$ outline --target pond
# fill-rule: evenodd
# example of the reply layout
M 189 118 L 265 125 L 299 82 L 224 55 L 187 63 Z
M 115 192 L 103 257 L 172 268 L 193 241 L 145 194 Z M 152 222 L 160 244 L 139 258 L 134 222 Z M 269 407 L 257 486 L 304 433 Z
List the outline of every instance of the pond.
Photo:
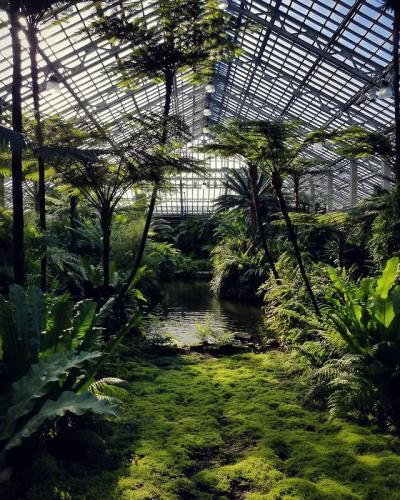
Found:
M 256 339 L 263 331 L 263 320 L 260 308 L 251 303 L 227 301 L 217 299 L 210 290 L 210 284 L 206 281 L 175 281 L 164 286 L 165 296 L 162 308 L 156 308 L 159 320 L 157 326 L 158 333 L 162 335 L 170 335 L 180 345 L 188 346 L 200 343 L 197 331 L 199 325 L 207 324 L 214 328 L 224 332 L 231 332 L 239 338 L 249 335 Z

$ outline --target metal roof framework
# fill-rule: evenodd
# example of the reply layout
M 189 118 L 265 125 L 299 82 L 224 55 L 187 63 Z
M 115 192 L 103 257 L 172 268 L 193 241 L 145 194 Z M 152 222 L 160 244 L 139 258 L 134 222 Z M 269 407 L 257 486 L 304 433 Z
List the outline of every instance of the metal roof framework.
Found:
M 176 79 L 173 100 L 173 112 L 181 115 L 190 127 L 196 142 L 208 139 L 203 127 L 233 119 L 302 119 L 305 131 L 326 127 L 338 129 L 350 124 L 360 124 L 370 129 L 390 133 L 393 127 L 394 108 L 392 99 L 369 99 L 369 89 L 378 89 L 391 70 L 391 34 L 392 14 L 384 10 L 382 0 L 229 0 L 227 12 L 237 21 L 229 34 L 242 48 L 241 56 L 232 61 L 216 64 L 213 80 L 216 93 L 206 94 L 204 86 L 193 86 L 182 74 Z M 89 28 L 97 11 L 92 5 L 81 4 L 71 8 L 64 23 L 45 22 L 40 31 L 40 55 L 41 107 L 44 115 L 59 115 L 65 118 L 83 119 L 96 129 L 107 127 L 107 133 L 114 144 L 122 143 L 130 127 L 125 115 L 161 111 L 163 99 L 163 86 L 147 80 L 132 91 L 118 87 L 119 77 L 107 70 L 119 56 L 122 60 L 130 50 L 126 45 L 111 46 L 105 38 L 90 35 Z M 168 215 L 192 213 L 207 213 L 213 210 L 213 199 L 223 192 L 222 182 L 229 168 L 236 168 L 241 160 L 208 159 L 210 176 L 206 180 L 186 174 L 170 181 L 174 188 L 165 192 L 157 207 L 157 213 Z M 349 207 L 351 160 L 340 158 L 326 145 L 322 150 L 307 149 L 307 154 L 321 160 L 324 165 L 323 172 L 313 175 L 318 199 L 325 200 L 327 171 L 333 176 L 333 208 Z M 7 18 L 3 12 L 0 16 L 0 96 L 7 99 L 11 92 L 11 43 Z M 358 200 L 368 196 L 375 186 L 387 182 L 378 158 L 357 161 Z M 23 39 L 23 98 L 25 110 L 31 110 L 31 95 L 27 41 Z M 154 21 L 154 0 L 144 0 L 133 16 L 145 16 L 150 22 Z M 57 74 L 62 84 L 61 94 L 57 95 L 47 92 L 45 82 L 50 74 Z M 105 14 L 113 16 L 124 0 L 110 0 L 105 8 Z M 205 117 L 203 113 L 206 106 L 211 109 L 211 117 Z M 309 191 L 309 179 L 302 185 L 305 192 Z

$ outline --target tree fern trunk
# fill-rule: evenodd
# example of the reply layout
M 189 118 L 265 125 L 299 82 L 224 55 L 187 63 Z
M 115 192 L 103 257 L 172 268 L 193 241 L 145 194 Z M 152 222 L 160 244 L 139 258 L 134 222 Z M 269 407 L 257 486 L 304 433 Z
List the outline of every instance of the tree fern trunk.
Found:
M 100 219 L 102 234 L 102 254 L 103 276 L 103 286 L 104 292 L 107 296 L 110 284 L 110 244 L 111 232 L 112 212 L 108 202 L 104 204 L 104 205 L 100 214 Z
M 22 160 L 22 149 L 19 147 L 14 147 L 12 151 L 12 189 L 13 211 L 13 261 L 14 279 L 15 283 L 24 286 L 25 280 L 24 230 L 23 187 Z M 19 0 L 9 0 L 12 47 L 13 78 L 12 85 L 12 119 L 13 131 L 21 133 L 22 131 L 21 86 L 22 86 L 21 63 L 21 44 L 20 40 L 21 26 L 19 17 L 20 13 L 20 4 Z
M 37 144 L 40 148 L 43 144 L 43 132 L 41 119 L 39 94 L 38 71 L 37 59 L 38 51 L 38 42 L 37 29 L 33 22 L 28 22 L 28 35 L 30 59 L 32 87 L 32 92 L 35 120 L 35 136 Z M 39 178 L 38 185 L 38 198 L 39 226 L 41 231 L 44 235 L 46 228 L 45 181 L 45 165 L 43 159 L 38 157 L 38 174 Z M 41 258 L 41 287 L 42 291 L 46 291 L 47 259 L 46 253 L 47 249 L 45 243 L 42 243 L 41 249 L 42 253 Z
M 399 85 L 400 81 L 399 68 L 400 30 L 400 6 L 394 6 L 393 33 L 393 86 L 395 110 L 395 142 L 396 146 L 395 167 L 394 169 L 397 189 L 400 195 L 400 92 Z
M 130 286 L 135 278 L 140 267 L 144 252 L 156 202 L 159 187 L 159 183 L 156 181 L 153 188 L 142 236 L 136 255 L 134 265 L 125 284 L 121 289 L 116 299 L 116 303 L 120 302 L 127 292 Z M 168 127 L 167 120 L 169 116 L 170 110 L 174 79 L 174 75 L 166 75 L 165 86 L 166 91 L 163 114 L 164 121 L 161 141 L 161 145 L 165 145 L 167 139 Z
M 252 161 L 249 165 L 249 170 L 251 183 L 252 195 L 254 210 L 255 221 L 257 226 L 262 245 L 264 250 L 267 261 L 271 269 L 271 270 L 276 282 L 280 279 L 273 259 L 268 246 L 261 218 L 259 200 L 257 186 L 258 177 L 257 166 Z
M 302 278 L 316 314 L 320 317 L 321 313 L 306 272 L 297 239 L 296 231 L 290 218 L 282 191 L 282 181 L 281 176 L 277 173 L 272 173 L 272 183 L 285 223 L 287 227 L 289 239 L 292 245 L 294 253 Z
M 77 219 L 77 206 L 78 200 L 77 196 L 72 195 L 69 199 L 70 205 L 70 225 L 71 229 L 70 234 L 70 239 L 69 248 L 72 253 L 76 252 L 76 236 L 75 231 Z

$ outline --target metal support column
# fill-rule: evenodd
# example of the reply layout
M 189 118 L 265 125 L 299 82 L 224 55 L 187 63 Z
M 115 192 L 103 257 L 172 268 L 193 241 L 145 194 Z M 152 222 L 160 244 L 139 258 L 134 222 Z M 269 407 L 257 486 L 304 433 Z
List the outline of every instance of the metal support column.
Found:
M 350 208 L 352 208 L 356 206 L 358 201 L 358 166 L 356 161 L 352 160 L 350 163 L 350 180 L 349 189 L 350 193 L 349 194 L 349 204 Z
M 326 197 L 326 210 L 328 213 L 333 211 L 333 173 L 328 171 L 327 176 L 327 183 L 326 190 L 327 188 Z
M 316 205 L 316 199 L 315 186 L 315 182 L 313 177 L 311 177 L 310 180 L 310 211 L 311 213 L 315 213 Z
M 382 188 L 386 190 L 389 190 L 391 186 L 391 179 L 392 175 L 390 166 L 384 161 L 382 159 L 381 164 L 382 171 L 381 169 L 382 179 Z
M 182 218 L 185 215 L 184 212 L 183 192 L 183 189 L 182 174 L 179 182 L 180 198 L 180 214 Z

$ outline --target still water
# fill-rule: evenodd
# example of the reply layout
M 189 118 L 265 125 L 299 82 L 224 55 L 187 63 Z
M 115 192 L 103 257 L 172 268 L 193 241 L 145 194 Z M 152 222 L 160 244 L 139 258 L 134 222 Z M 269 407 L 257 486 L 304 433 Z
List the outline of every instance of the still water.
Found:
M 176 281 L 165 285 L 165 300 L 163 301 L 162 316 L 158 329 L 161 334 L 170 334 L 179 345 L 191 345 L 199 343 L 199 339 L 196 333 L 196 325 L 208 323 L 214 328 L 240 335 L 249 334 L 256 339 L 261 333 L 263 328 L 261 309 L 252 304 L 222 300 L 217 299 L 210 290 L 208 281 Z

